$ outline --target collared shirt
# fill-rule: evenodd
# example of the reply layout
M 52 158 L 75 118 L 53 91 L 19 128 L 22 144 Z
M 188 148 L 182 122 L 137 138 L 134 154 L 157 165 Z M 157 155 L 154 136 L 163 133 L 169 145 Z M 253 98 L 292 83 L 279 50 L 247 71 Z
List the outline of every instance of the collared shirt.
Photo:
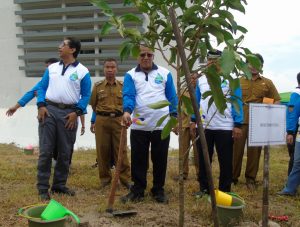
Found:
M 146 131 L 161 130 L 167 122 L 167 118 L 160 126 L 156 127 L 156 123 L 160 118 L 169 114 L 177 114 L 177 104 L 178 102 L 172 76 L 169 70 L 157 65 L 153 64 L 151 72 L 146 73 L 142 71 L 139 66 L 130 70 L 125 74 L 123 90 L 123 108 L 124 112 L 132 113 L 132 129 L 136 129 Z M 153 109 L 148 106 L 149 104 L 156 103 L 160 101 L 166 101 L 170 101 L 170 105 L 160 109 Z
M 123 111 L 122 92 L 123 87 L 123 83 L 117 80 L 112 84 L 108 83 L 108 82 L 105 78 L 105 80 L 95 83 L 94 87 L 93 88 L 90 103 L 94 111 L 99 112 L 105 112 L 109 113 L 114 112 L 121 112 Z
M 45 103 L 46 99 L 56 103 L 71 104 L 75 104 L 77 108 L 82 109 L 80 110 L 85 111 L 90 97 L 91 91 L 91 82 L 90 75 L 88 69 L 79 62 L 75 61 L 75 62 L 67 66 L 59 62 L 51 64 L 46 70 L 41 81 L 39 90 L 38 91 L 38 103 Z
M 243 104 L 244 116 L 244 123 L 247 124 L 249 123 L 249 103 L 262 103 L 264 97 L 274 99 L 274 102 L 279 101 L 280 97 L 276 88 L 271 80 L 266 78 L 262 76 L 260 76 L 255 80 L 249 80 L 245 78 L 241 78 L 240 81 L 241 86 L 242 90 L 242 98 L 244 105 Z

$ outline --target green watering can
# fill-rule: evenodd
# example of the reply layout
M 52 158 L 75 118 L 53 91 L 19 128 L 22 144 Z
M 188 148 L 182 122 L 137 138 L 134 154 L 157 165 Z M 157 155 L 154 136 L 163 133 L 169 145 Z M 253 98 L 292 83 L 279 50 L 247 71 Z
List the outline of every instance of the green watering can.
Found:
M 76 215 L 71 211 L 66 208 L 61 204 L 53 199 L 51 199 L 49 203 L 41 215 L 42 220 L 53 220 L 61 218 L 67 215 L 69 215 L 73 217 L 78 224 L 80 223 L 80 220 L 77 215 Z

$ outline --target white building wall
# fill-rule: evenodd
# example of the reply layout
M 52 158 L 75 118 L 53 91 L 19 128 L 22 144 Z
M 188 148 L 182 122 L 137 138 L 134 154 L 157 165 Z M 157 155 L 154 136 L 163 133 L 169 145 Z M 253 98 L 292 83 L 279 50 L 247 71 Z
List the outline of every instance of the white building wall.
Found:
M 24 93 L 31 89 L 40 79 L 39 77 L 35 78 L 26 77 L 24 71 L 19 70 L 19 67 L 24 65 L 24 61 L 18 59 L 18 55 L 23 55 L 22 50 L 17 48 L 17 45 L 23 44 L 21 38 L 17 38 L 16 35 L 22 33 L 21 28 L 16 27 L 16 23 L 21 21 L 19 16 L 15 15 L 14 11 L 19 10 L 18 5 L 13 3 L 13 0 L 3 0 L 0 5 L 0 19 L 1 23 L 0 36 L 0 76 L 1 80 L 0 85 L 0 143 L 15 143 L 20 146 L 25 146 L 29 144 L 38 145 L 38 138 L 37 133 L 38 123 L 36 119 L 37 111 L 35 106 L 35 100 L 31 101 L 26 108 L 21 108 L 11 117 L 6 117 L 5 114 L 7 109 L 12 106 L 22 97 Z M 94 135 L 89 131 L 91 110 L 90 107 L 86 116 L 86 134 L 80 137 L 78 129 L 77 139 L 75 147 L 95 147 L 95 142 Z M 155 52 L 155 63 L 170 69 L 174 77 L 175 75 L 173 69 L 166 64 L 159 52 Z M 172 134 L 170 146 L 174 148 L 178 147 L 177 137 Z M 92 78 L 93 82 L 98 81 L 103 78 L 96 77 Z M 174 83 L 176 84 L 175 76 L 174 78 Z

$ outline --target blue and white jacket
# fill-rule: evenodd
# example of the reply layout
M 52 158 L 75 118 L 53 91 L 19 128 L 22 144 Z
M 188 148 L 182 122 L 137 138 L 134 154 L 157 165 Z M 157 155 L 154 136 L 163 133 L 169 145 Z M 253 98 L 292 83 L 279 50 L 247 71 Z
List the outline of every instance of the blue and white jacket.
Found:
M 38 82 L 32 89 L 24 94 L 18 102 L 19 105 L 23 107 L 35 97 L 35 92 L 39 89 L 40 85 L 40 82 Z
M 166 114 L 177 115 L 177 107 L 178 101 L 172 77 L 170 71 L 160 66 L 153 64 L 152 69 L 148 74 L 142 71 L 139 65 L 126 73 L 125 75 L 123 87 L 123 111 L 126 112 L 132 113 L 132 129 L 147 131 L 160 130 L 166 125 L 168 118 L 158 127 L 156 127 L 157 121 Z M 147 105 L 168 99 L 170 103 L 169 107 L 165 107 L 160 109 L 152 109 Z
M 40 83 L 40 86 L 38 92 L 38 98 L 37 103 L 46 103 L 46 99 L 56 103 L 71 104 L 75 104 L 77 108 L 85 112 L 87 106 L 90 98 L 91 92 L 91 83 L 90 74 L 87 68 L 77 61 L 65 67 L 62 61 L 55 63 L 51 64 L 46 70 Z
M 235 127 L 240 127 L 243 122 L 243 117 L 242 96 L 241 87 L 237 88 L 234 92 L 234 96 L 230 96 L 230 91 L 229 84 L 227 80 L 223 80 L 221 85 L 224 96 L 225 94 L 229 98 L 233 99 L 237 99 L 239 110 L 237 111 L 231 103 L 227 101 L 227 107 L 222 115 L 217 109 L 216 105 L 213 102 L 209 109 L 208 106 L 209 100 L 211 96 L 206 97 L 206 99 L 201 99 L 201 94 L 206 93 L 204 92 L 211 90 L 207 80 L 206 75 L 202 75 L 198 80 L 196 88 L 196 95 L 197 103 L 200 104 L 200 114 L 203 122 L 203 126 L 208 129 L 215 130 L 231 130 Z M 217 113 L 214 115 L 215 111 Z
M 288 134 L 295 134 L 299 123 L 298 123 L 300 115 L 300 87 L 297 87 L 292 93 L 290 99 L 290 100 L 287 106 L 288 106 L 286 114 L 286 130 Z

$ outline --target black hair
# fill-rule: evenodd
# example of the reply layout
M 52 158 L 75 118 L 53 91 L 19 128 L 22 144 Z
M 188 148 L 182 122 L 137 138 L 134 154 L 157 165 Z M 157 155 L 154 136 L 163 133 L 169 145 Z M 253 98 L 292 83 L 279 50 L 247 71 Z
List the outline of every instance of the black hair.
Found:
M 104 66 L 106 62 L 115 62 L 116 64 L 117 65 L 118 65 L 117 60 L 114 58 L 106 58 L 103 63 Z
M 297 81 L 299 85 L 300 83 L 300 71 L 297 75 Z
M 257 53 L 253 54 L 259 59 L 262 65 L 264 64 L 264 60 L 261 54 Z
M 51 64 L 55 63 L 59 61 L 57 58 L 50 58 L 46 59 L 44 63 L 47 64 Z
M 64 39 L 69 41 L 68 44 L 70 48 L 74 48 L 76 49 L 74 53 L 73 52 L 73 57 L 76 58 L 77 58 L 78 55 L 80 51 L 81 47 L 81 45 L 80 40 L 77 39 L 73 37 L 67 37 Z

